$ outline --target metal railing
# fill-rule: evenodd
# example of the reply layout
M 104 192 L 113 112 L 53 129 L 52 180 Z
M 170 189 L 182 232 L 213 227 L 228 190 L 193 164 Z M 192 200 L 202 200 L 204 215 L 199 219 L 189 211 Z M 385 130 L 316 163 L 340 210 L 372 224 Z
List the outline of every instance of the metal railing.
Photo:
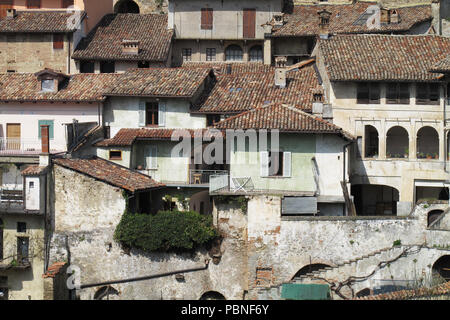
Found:
M 23 194 L 23 190 L 19 189 L 1 188 L 0 189 L 0 205 L 10 205 L 14 204 L 19 205 L 23 205 L 24 199 Z
M 224 170 L 190 170 L 189 181 L 190 184 L 209 184 L 210 182 L 210 178 L 212 175 L 219 176 L 224 175 L 228 175 L 228 171 Z
M 0 155 L 17 154 L 37 154 L 41 153 L 42 148 L 41 141 L 37 139 L 14 138 L 10 138 L 0 137 Z M 65 150 L 65 142 L 56 140 L 50 140 L 50 147 L 53 152 L 57 151 L 61 151 Z

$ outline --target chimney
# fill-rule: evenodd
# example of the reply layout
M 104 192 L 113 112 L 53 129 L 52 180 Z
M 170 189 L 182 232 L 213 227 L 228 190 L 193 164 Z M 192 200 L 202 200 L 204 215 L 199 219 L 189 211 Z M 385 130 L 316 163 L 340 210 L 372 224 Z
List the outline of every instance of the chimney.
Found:
M 380 23 L 383 24 L 389 24 L 390 22 L 390 10 L 382 8 L 380 10 Z
M 40 155 L 39 160 L 39 165 L 42 166 L 47 166 L 50 164 L 49 157 L 50 144 L 49 139 L 49 130 L 50 126 L 48 125 L 41 125 L 40 128 L 41 132 L 41 136 L 42 152 Z
M 321 39 L 328 39 L 329 35 L 329 29 L 331 14 L 332 13 L 324 9 L 318 12 L 319 16 L 319 35 Z
M 9 18 L 15 18 L 17 14 L 16 11 L 16 9 L 14 9 L 10 8 L 12 9 L 7 9 L 6 12 L 6 17 Z
M 397 10 L 391 10 L 390 13 L 390 23 L 393 24 L 398 24 L 399 22 L 399 15 Z
M 274 14 L 273 25 L 274 26 L 283 26 L 284 24 L 284 14 L 276 14 L 275 16 Z
M 139 52 L 139 47 L 140 41 L 138 40 L 122 40 L 122 52 L 123 54 L 132 55 L 137 55 Z
M 287 84 L 286 74 L 287 74 L 286 64 L 287 62 L 287 57 L 285 56 L 279 56 L 275 58 L 275 86 L 279 87 L 280 88 L 285 88 Z

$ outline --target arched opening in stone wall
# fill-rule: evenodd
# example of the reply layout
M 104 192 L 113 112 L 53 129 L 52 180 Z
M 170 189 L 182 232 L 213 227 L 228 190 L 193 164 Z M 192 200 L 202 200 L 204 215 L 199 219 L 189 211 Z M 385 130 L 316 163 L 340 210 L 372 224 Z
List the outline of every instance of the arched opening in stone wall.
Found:
M 450 255 L 445 255 L 441 257 L 433 264 L 432 269 L 433 284 L 450 281 Z
M 417 134 L 417 159 L 439 159 L 439 136 L 436 130 L 431 127 L 427 126 L 420 129 Z
M 101 300 L 105 298 L 107 299 L 105 300 L 109 300 L 109 296 L 112 295 L 118 295 L 119 293 L 116 289 L 111 286 L 105 286 L 101 287 L 95 292 L 93 300 Z
M 220 293 L 216 291 L 210 291 L 206 292 L 201 296 L 199 300 L 226 300 L 226 298 Z
M 140 9 L 138 4 L 135 2 L 131 0 L 120 0 L 122 1 L 118 1 L 114 7 L 114 12 L 117 13 L 131 13 L 138 14 L 140 13 Z
M 396 126 L 389 129 L 387 133 L 386 144 L 386 158 L 407 158 L 409 154 L 409 137 L 408 133 L 404 127 Z
M 355 297 L 363 297 L 368 296 L 372 294 L 371 290 L 369 288 L 365 288 L 359 291 L 355 294 Z
M 312 272 L 315 271 L 326 268 L 326 267 L 330 267 L 332 266 L 325 264 L 318 263 L 314 264 L 310 264 L 303 267 L 294 275 L 293 279 Z
M 383 185 L 360 184 L 358 185 L 352 185 L 351 190 L 351 194 L 354 198 L 355 208 L 358 216 L 371 216 L 388 215 L 393 216 L 397 215 L 397 203 L 399 200 L 399 191 L 395 188 L 389 186 Z
M 427 220 L 427 226 L 430 227 L 430 225 L 440 217 L 444 211 L 442 210 L 433 210 L 429 212 L 428 211 Z

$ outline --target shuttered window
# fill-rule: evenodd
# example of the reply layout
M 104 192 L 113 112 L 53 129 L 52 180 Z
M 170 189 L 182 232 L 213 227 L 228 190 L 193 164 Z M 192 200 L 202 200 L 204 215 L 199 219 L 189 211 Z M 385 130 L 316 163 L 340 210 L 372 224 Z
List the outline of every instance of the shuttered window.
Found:
M 63 49 L 64 47 L 64 35 L 62 34 L 54 34 L 53 37 L 53 49 Z
M 261 177 L 291 177 L 292 173 L 292 156 L 291 152 L 275 152 L 262 151 L 260 154 L 260 173 Z
M 147 146 L 146 149 L 146 169 L 157 169 L 157 146 Z
M 150 126 L 154 125 L 158 125 L 158 114 L 159 116 L 158 103 L 156 102 L 148 102 L 150 103 L 146 103 L 146 125 L 150 125 Z
M 440 102 L 440 95 L 439 84 L 433 83 L 419 83 L 416 87 L 416 104 L 425 104 L 438 105 Z
M 246 38 L 255 38 L 255 34 L 256 14 L 256 10 L 254 9 L 244 9 L 243 12 L 243 37 Z
M 389 104 L 409 104 L 410 102 L 410 97 L 409 84 L 405 83 L 387 83 L 386 86 L 386 103 Z
M 213 29 L 213 9 L 211 8 L 202 8 L 201 11 L 201 29 L 205 30 L 209 30 Z
M 39 120 L 38 123 L 38 137 L 41 138 L 41 126 L 44 125 L 48 125 L 49 127 L 49 138 L 52 139 L 54 138 L 54 120 Z
M 30 9 L 37 9 L 41 8 L 41 0 L 27 0 L 26 3 L 27 8 Z
M 380 87 L 378 83 L 358 83 L 357 90 L 357 103 L 360 104 L 379 104 L 380 102 Z

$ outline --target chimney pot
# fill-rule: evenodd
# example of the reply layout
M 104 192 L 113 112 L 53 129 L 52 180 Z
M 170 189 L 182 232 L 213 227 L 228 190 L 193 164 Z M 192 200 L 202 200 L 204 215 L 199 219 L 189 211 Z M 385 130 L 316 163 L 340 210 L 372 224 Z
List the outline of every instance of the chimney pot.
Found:
M 136 55 L 139 53 L 139 49 L 140 41 L 138 40 L 122 40 L 122 52 L 123 54 Z
M 16 9 L 14 9 L 10 8 L 12 9 L 7 9 L 6 12 L 6 17 L 8 18 L 12 18 L 16 17 Z

